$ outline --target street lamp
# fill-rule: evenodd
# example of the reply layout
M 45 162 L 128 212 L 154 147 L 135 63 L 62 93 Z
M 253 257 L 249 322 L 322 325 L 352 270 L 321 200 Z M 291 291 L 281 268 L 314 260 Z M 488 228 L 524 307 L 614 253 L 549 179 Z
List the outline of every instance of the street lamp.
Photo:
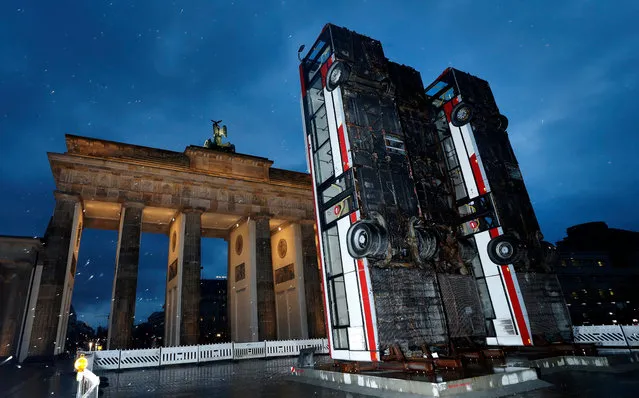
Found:
M 90 342 L 88 343 L 89 347 L 89 351 L 91 351 L 92 350 L 93 342 Z

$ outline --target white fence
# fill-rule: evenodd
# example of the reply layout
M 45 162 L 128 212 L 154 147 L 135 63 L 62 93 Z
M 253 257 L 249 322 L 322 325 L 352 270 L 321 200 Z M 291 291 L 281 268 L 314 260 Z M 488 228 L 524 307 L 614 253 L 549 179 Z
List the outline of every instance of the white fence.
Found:
M 599 326 L 575 326 L 573 329 L 575 343 L 585 343 L 594 344 L 601 347 L 634 347 L 639 348 L 639 326 L 629 325 L 601 325 Z
M 93 355 L 93 370 L 110 370 L 165 366 L 180 364 L 192 364 L 223 360 L 233 360 L 257 358 L 266 358 L 298 355 L 302 348 L 314 347 L 317 354 L 328 354 L 328 341 L 324 339 L 311 339 L 309 340 L 291 340 L 237 343 L 229 343 L 193 346 L 170 347 L 151 349 L 98 351 L 82 352 L 87 356 Z

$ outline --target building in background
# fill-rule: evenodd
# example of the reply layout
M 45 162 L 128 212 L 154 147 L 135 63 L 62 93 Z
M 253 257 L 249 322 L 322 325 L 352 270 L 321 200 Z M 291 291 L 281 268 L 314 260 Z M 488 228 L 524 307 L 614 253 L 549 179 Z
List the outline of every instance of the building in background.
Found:
M 230 341 L 228 324 L 227 295 L 227 278 L 218 276 L 214 279 L 202 279 L 200 286 L 200 331 L 199 344 L 210 344 Z
M 591 222 L 573 226 L 567 229 L 567 236 L 556 244 L 561 256 L 561 265 L 557 270 L 564 294 L 569 307 L 572 320 L 575 325 L 623 324 L 638 324 L 639 314 L 639 232 L 610 228 L 603 222 Z

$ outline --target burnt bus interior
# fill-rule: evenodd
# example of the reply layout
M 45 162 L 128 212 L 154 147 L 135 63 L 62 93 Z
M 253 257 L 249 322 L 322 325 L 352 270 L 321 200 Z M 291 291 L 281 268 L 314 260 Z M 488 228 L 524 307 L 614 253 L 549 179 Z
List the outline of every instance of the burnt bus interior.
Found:
M 471 239 L 466 239 L 471 233 L 501 226 L 517 255 L 514 260 L 535 341 L 561 341 L 570 337 L 570 321 L 556 277 L 551 271 L 557 258 L 552 245 L 544 241 L 506 131 L 507 119 L 500 114 L 487 82 L 450 67 L 425 90 L 419 71 L 387 60 L 380 42 L 329 23 L 303 60 L 300 69 L 306 132 L 309 136 L 314 167 L 314 180 L 323 246 L 324 278 L 327 288 L 334 349 L 348 349 L 348 312 L 342 266 L 341 246 L 346 245 L 351 257 L 368 259 L 372 293 L 374 297 L 379 347 L 383 354 L 396 345 L 406 357 L 418 357 L 429 351 L 438 351 L 445 355 L 464 344 L 485 345 L 485 337 L 495 333 L 487 319 L 494 318 L 486 289 L 479 280 L 482 275 L 476 249 Z M 459 94 L 467 106 L 457 110 L 459 121 L 471 123 L 491 188 L 491 193 L 469 200 L 442 105 Z M 331 144 L 324 92 L 325 87 L 331 93 L 341 95 L 352 164 L 340 175 L 335 175 L 334 158 L 340 161 Z M 345 243 L 338 238 L 336 222 L 358 210 L 362 219 L 351 226 Z

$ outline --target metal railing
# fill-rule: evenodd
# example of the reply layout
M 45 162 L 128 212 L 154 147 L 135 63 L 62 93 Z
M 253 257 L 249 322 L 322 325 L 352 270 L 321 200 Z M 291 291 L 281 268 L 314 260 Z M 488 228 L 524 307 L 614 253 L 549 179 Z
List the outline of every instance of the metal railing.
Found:
M 193 364 L 223 360 L 232 360 L 294 356 L 299 355 L 300 349 L 314 347 L 317 354 L 329 354 L 327 339 L 309 339 L 307 340 L 289 340 L 237 343 L 230 343 L 156 348 L 152 349 L 118 350 L 82 352 L 87 358 L 91 357 L 88 369 L 95 370 L 111 370 L 165 366 L 183 364 Z

